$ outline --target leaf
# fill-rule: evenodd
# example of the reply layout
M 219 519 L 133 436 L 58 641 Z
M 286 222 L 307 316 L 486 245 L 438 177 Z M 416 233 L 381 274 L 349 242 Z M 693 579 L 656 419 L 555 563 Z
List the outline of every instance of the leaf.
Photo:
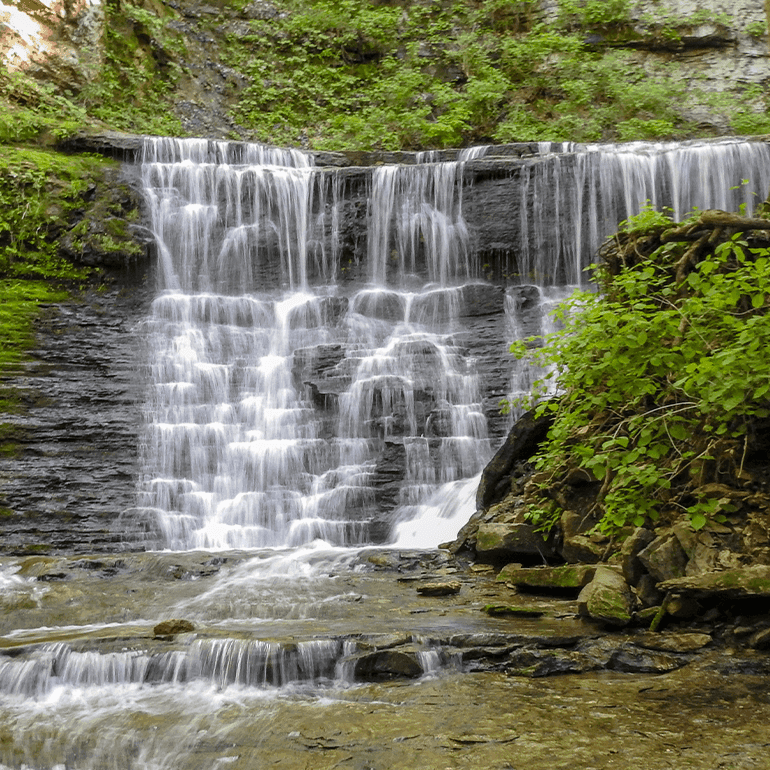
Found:
M 673 439 L 681 441 L 686 439 L 689 435 L 687 429 L 680 423 L 674 423 L 673 425 L 669 426 L 668 430 L 670 435 Z
M 704 514 L 699 512 L 691 513 L 690 522 L 693 529 L 697 531 L 703 528 L 707 522 L 707 518 Z

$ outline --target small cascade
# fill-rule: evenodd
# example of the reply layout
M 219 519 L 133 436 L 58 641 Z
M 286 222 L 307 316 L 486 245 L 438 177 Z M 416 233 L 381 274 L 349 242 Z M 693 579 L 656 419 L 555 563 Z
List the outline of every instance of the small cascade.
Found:
M 483 156 L 488 147 L 482 146 L 460 151 L 457 162 L 436 162 L 434 152 L 418 153 L 416 166 L 382 166 L 374 169 L 369 207 L 368 265 L 371 284 L 382 285 L 393 278 L 402 283 L 410 276 L 424 275 L 428 281 L 444 285 L 451 281 L 466 279 L 476 273 L 469 252 L 469 235 L 462 211 L 463 168 L 466 162 Z
M 163 652 L 138 650 L 113 652 L 79 651 L 64 643 L 45 644 L 12 658 L 0 658 L 0 696 L 40 700 L 50 698 L 55 691 L 66 688 L 70 691 L 91 688 L 115 688 L 123 686 L 153 687 L 164 684 L 182 686 L 194 683 L 206 683 L 221 691 L 229 687 L 277 689 L 300 685 L 318 687 L 347 687 L 372 675 L 367 669 L 367 656 L 371 651 L 370 642 L 362 647 L 355 639 L 334 638 L 294 642 L 231 638 L 203 638 L 193 640 L 188 646 Z M 448 667 L 459 668 L 459 661 L 440 647 L 419 641 L 412 653 L 423 674 L 435 674 Z

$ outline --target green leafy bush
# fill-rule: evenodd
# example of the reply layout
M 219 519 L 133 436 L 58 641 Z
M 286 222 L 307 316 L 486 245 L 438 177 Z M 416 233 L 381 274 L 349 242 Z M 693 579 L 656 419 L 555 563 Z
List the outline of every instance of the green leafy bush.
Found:
M 758 425 L 765 425 L 770 412 L 770 389 L 766 352 L 770 346 L 770 248 L 747 238 L 738 216 L 728 220 L 740 230 L 698 255 L 690 235 L 716 232 L 716 224 L 709 230 L 707 212 L 678 228 L 664 215 L 647 210 L 605 249 L 605 256 L 615 248 L 616 259 L 593 268 L 601 293 L 579 292 L 557 311 L 563 330 L 545 339 L 542 347 L 531 350 L 524 342 L 511 346 L 514 354 L 531 357 L 551 370 L 550 379 L 538 382 L 535 395 L 540 398 L 550 385 L 559 395 L 539 406 L 540 412 L 552 412 L 556 420 L 536 461 L 539 482 L 531 497 L 531 518 L 540 528 L 549 529 L 561 518 L 561 482 L 573 469 L 580 469 L 597 487 L 592 511 L 601 530 L 610 534 L 625 526 L 687 516 L 695 530 L 733 510 L 729 500 L 712 494 L 715 484 L 738 484 Z

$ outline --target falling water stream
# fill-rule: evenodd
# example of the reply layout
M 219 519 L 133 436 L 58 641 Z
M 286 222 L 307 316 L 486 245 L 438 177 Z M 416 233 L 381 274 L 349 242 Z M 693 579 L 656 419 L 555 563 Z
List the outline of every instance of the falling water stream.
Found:
M 549 329 L 548 310 L 570 293 L 604 237 L 648 202 L 681 217 L 693 208 L 749 208 L 770 189 L 770 152 L 765 144 L 734 141 L 689 145 L 574 146 L 545 144 L 517 170 L 515 279 L 504 286 L 486 281 L 463 208 L 466 166 L 495 154 L 495 147 L 467 150 L 450 163 L 424 153 L 413 166 L 377 166 L 366 182 L 366 245 L 364 262 L 354 265 L 344 243 L 351 192 L 339 170 L 316 167 L 310 154 L 238 143 L 148 138 L 140 168 L 157 252 L 158 293 L 144 324 L 147 390 L 136 517 L 147 553 L 97 561 L 0 564 L 5 613 L 0 646 L 0 769 L 284 767 L 519 767 L 507 750 L 519 733 L 492 698 L 540 698 L 568 711 L 584 698 L 471 675 L 459 650 L 462 634 L 498 634 L 499 622 L 478 612 L 481 593 L 445 611 L 375 569 L 407 561 L 421 573 L 452 574 L 454 568 L 430 549 L 452 538 L 474 511 L 477 477 L 497 446 L 489 420 L 498 396 L 526 393 L 535 374 L 504 358 L 508 341 Z M 497 292 L 504 312 L 486 357 L 505 362 L 503 385 L 492 386 L 478 349 L 477 307 Z M 369 652 L 399 647 L 413 684 L 376 684 Z M 156 622 L 184 617 L 194 630 L 152 635 Z M 565 633 L 572 620 L 550 625 L 548 633 Z

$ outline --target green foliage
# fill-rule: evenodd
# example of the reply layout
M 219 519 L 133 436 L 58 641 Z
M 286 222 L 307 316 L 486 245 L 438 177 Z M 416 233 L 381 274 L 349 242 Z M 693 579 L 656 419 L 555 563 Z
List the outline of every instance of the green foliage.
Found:
M 58 93 L 53 85 L 38 82 L 20 73 L 0 72 L 0 143 L 21 143 L 60 139 L 75 132 L 86 124 L 88 119 L 86 111 L 65 95 Z
M 181 135 L 181 124 L 172 111 L 174 86 L 181 71 L 173 59 L 184 55 L 184 46 L 180 35 L 169 30 L 167 17 L 130 3 L 105 6 L 106 19 L 104 40 L 105 46 L 104 64 L 98 78 L 84 88 L 78 99 L 93 117 L 112 128 L 137 133 Z
M 770 343 L 770 249 L 752 247 L 739 234 L 721 243 L 695 266 L 680 285 L 671 276 L 686 247 L 674 242 L 663 244 L 649 257 L 613 276 L 605 265 L 594 268 L 603 293 L 579 292 L 557 311 L 564 328 L 532 351 L 521 343 L 512 347 L 514 354 L 532 356 L 539 365 L 551 368 L 558 397 L 540 405 L 539 410 L 553 412 L 556 420 L 536 461 L 540 482 L 529 514 L 537 525 L 548 530 L 562 514 L 554 489 L 571 468 L 583 468 L 600 486 L 594 511 L 602 531 L 612 533 L 623 527 L 686 514 L 695 530 L 704 526 L 709 518 L 719 519 L 732 509 L 727 501 L 713 499 L 702 491 L 707 482 L 730 480 L 745 456 L 751 423 L 770 416 L 770 383 L 767 376 L 766 352 Z M 638 220 L 625 224 L 628 235 L 662 232 L 672 221 L 647 209 Z
M 746 33 L 755 38 L 761 38 L 766 36 L 768 30 L 766 21 L 755 21 L 746 26 Z
M 203 78 L 212 89 L 212 102 L 230 110 L 235 134 L 270 143 L 325 149 L 416 149 L 536 139 L 590 141 L 678 138 L 699 132 L 679 116 L 684 95 L 673 65 L 654 72 L 640 70 L 632 52 L 615 48 L 631 34 L 628 0 L 561 0 L 558 26 L 542 24 L 539 0 L 460 0 L 454 3 L 372 3 L 367 0 L 283 0 L 278 16 L 267 19 L 234 19 L 229 8 L 216 15 L 211 7 L 194 21 L 200 37 L 190 36 L 189 24 L 173 6 L 153 0 L 107 3 L 103 68 L 75 93 L 64 87 L 39 86 L 26 76 L 0 73 L 0 142 L 53 142 L 78 130 L 108 127 L 131 132 L 182 135 L 177 104 L 192 101 L 189 87 L 199 88 Z M 763 130 L 764 112 L 736 101 L 724 109 L 736 117 L 735 126 L 744 133 Z M 214 48 L 225 66 L 203 67 L 202 56 L 211 56 Z M 589 46 L 584 30 L 599 29 L 603 38 Z M 691 89 L 691 101 L 703 98 L 697 89 Z
M 70 225 L 69 213 L 83 206 L 84 194 L 101 167 L 108 161 L 100 157 L 82 155 L 73 157 L 46 151 L 6 147 L 0 149 L 0 278 L 29 277 L 83 282 L 91 272 L 87 269 L 77 268 L 59 255 L 58 239 Z
M 629 22 L 630 0 L 559 0 L 559 15 L 562 22 L 572 26 L 577 25 L 585 27 L 599 27 L 625 23 Z
M 248 76 L 249 84 L 240 91 L 234 118 L 263 141 L 281 144 L 301 144 L 320 149 L 420 148 L 539 139 L 585 141 L 673 137 L 683 130 L 675 106 L 682 90 L 664 69 L 657 73 L 640 72 L 629 52 L 589 49 L 582 34 L 573 34 L 538 23 L 535 0 L 507 3 L 497 0 L 394 7 L 375 5 L 360 0 L 290 0 L 283 18 L 249 21 L 251 34 L 228 36 L 226 64 Z M 588 25 L 610 25 L 628 17 L 628 3 L 623 0 L 563 3 L 562 11 Z

